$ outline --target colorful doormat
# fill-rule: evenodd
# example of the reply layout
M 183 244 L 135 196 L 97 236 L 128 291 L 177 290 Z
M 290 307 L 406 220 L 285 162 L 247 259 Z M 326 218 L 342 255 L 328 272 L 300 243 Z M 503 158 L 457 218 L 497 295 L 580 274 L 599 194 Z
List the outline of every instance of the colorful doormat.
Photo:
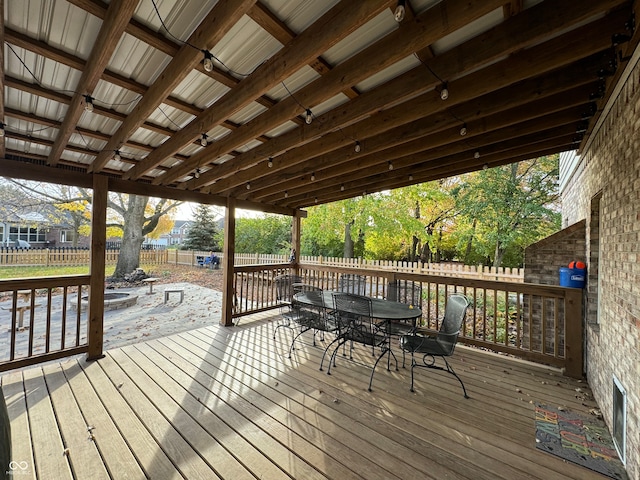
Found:
M 537 448 L 615 479 L 628 480 L 627 475 L 623 465 L 618 456 L 608 429 L 603 421 L 594 416 L 586 416 L 574 412 L 562 411 L 547 405 L 536 404 L 535 412 L 536 434 L 536 444 Z

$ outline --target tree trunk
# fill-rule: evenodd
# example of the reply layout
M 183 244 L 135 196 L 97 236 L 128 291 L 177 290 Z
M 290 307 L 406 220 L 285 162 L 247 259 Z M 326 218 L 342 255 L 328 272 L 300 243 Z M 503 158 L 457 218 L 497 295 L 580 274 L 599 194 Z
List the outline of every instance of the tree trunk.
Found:
M 477 225 L 477 219 L 475 218 L 473 219 L 472 228 L 472 232 L 468 239 L 465 251 L 464 260 L 465 260 L 465 264 L 470 264 L 470 263 L 469 259 L 472 251 L 473 241 L 475 236 L 475 232 Z
M 145 196 L 130 195 L 128 207 L 124 215 L 124 228 L 121 247 L 115 271 L 113 277 L 119 279 L 132 272 L 139 267 L 140 253 L 141 246 L 144 240 L 142 229 L 144 223 L 145 209 L 149 198 Z
M 505 250 L 502 246 L 502 242 L 498 241 L 497 240 L 494 256 L 494 265 L 493 265 L 496 269 L 500 267 L 501 265 Z
M 344 258 L 354 258 L 354 243 L 351 236 L 351 228 L 354 222 L 345 223 L 344 253 Z

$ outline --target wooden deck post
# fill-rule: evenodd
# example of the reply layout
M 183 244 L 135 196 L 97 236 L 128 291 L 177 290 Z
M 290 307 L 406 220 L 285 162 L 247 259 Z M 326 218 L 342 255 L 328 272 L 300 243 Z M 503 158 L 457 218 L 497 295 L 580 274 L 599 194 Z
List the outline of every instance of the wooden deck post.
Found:
M 223 299 L 221 323 L 224 326 L 233 326 L 233 312 L 235 295 L 234 288 L 234 268 L 235 246 L 235 207 L 236 203 L 234 198 L 228 197 L 225 209 L 224 244 L 223 248 L 224 252 L 223 265 Z
M 88 347 L 87 360 L 95 360 L 103 357 L 104 297 L 105 265 L 106 233 L 106 217 L 108 190 L 108 177 L 94 174 L 93 179 L 92 224 L 91 236 L 90 287 L 90 297 L 88 313 Z M 77 294 L 82 295 L 81 290 Z
M 565 298 L 565 349 L 566 375 L 578 379 L 583 378 L 583 349 L 584 337 L 582 300 L 583 296 L 582 289 L 568 288 Z
M 295 251 L 295 260 L 292 266 L 295 270 L 295 274 L 298 274 L 300 259 L 300 252 L 301 244 L 300 240 L 301 234 L 301 211 L 297 209 L 295 214 L 292 218 L 292 247 Z

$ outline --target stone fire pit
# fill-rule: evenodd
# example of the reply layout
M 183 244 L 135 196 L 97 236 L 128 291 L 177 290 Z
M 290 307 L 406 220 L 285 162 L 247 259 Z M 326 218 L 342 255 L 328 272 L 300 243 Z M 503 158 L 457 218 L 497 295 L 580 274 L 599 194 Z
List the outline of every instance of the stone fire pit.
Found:
M 139 296 L 124 292 L 114 292 L 110 291 L 104 293 L 104 310 L 107 311 L 127 308 L 137 304 L 138 297 Z M 89 301 L 89 296 L 87 294 L 81 298 L 81 311 L 85 311 L 88 307 Z M 76 306 L 74 302 L 73 306 Z

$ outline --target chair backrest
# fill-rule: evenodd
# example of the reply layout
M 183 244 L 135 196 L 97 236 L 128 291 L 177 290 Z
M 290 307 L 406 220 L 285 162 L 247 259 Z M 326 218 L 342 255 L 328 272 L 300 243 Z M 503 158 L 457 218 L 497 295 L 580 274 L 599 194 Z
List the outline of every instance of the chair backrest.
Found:
M 294 283 L 293 286 L 294 293 L 305 292 L 322 292 L 321 288 L 316 286 L 303 283 Z
M 371 298 L 348 293 L 336 292 L 332 294 L 334 307 L 335 311 L 340 323 L 344 326 L 348 324 L 359 323 L 365 322 L 370 323 L 372 315 L 372 311 Z
M 422 283 L 409 280 L 396 280 L 388 284 L 387 299 L 393 301 L 410 305 L 420 308 L 422 308 Z
M 342 274 L 338 280 L 338 291 L 356 295 L 366 295 L 366 277 L 361 275 L 351 274 Z
M 454 350 L 461 327 L 466 315 L 467 308 L 469 307 L 469 301 L 463 294 L 452 294 L 447 299 L 447 303 L 445 309 L 445 314 L 439 331 L 437 337 L 438 342 L 448 355 L 452 355 Z
M 287 274 L 283 274 L 276 277 L 274 280 L 276 287 L 276 294 L 278 302 L 286 302 L 290 303 L 293 297 L 294 293 L 293 284 L 302 282 L 302 278 L 296 275 Z

